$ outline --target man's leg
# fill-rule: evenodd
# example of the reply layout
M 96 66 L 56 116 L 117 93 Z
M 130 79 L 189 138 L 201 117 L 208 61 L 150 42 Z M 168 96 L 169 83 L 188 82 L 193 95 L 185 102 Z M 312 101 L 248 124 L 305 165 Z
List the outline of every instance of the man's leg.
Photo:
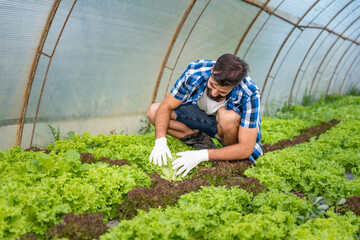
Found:
M 183 123 L 178 121 L 176 121 L 176 115 L 174 111 L 173 110 L 170 117 L 170 121 L 168 130 L 168 134 L 176 138 L 180 139 L 186 136 L 196 132 L 196 131 L 192 129 Z M 155 115 L 160 103 L 154 103 L 152 104 L 151 104 L 147 112 L 147 116 L 149 120 L 152 125 L 155 125 Z
M 170 117 L 170 121 L 168 130 L 168 134 L 179 139 L 188 145 L 193 146 L 199 149 L 206 149 L 217 148 L 213 141 L 210 139 L 217 133 L 216 126 L 216 118 L 213 116 L 208 116 L 195 105 L 193 104 L 184 104 L 179 107 L 172 112 Z M 149 107 L 147 114 L 149 120 L 154 126 L 155 120 L 155 115 L 160 103 L 154 103 Z
M 216 117 L 218 133 L 217 135 L 219 136 L 226 146 L 231 145 L 238 143 L 238 133 L 241 116 L 238 113 L 232 110 L 226 110 L 225 106 L 221 108 L 219 108 L 218 113 Z

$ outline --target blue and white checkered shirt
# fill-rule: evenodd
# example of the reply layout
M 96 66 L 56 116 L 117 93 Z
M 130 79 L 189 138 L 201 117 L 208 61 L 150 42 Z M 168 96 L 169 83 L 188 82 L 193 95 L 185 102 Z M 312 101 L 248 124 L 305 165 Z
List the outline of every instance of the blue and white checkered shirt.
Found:
M 247 128 L 254 128 L 258 127 L 258 130 L 256 142 L 253 152 L 249 158 L 252 162 L 256 162 L 256 159 L 263 154 L 261 146 L 261 132 L 260 125 L 261 121 L 260 110 L 260 91 L 248 75 L 226 97 L 226 109 L 236 111 L 241 117 L 240 126 Z M 171 94 L 177 99 L 186 103 L 197 104 L 197 100 L 201 97 L 205 90 L 209 76 L 210 78 L 211 68 L 215 65 L 216 61 L 204 60 L 198 60 L 190 63 L 186 70 L 177 81 L 171 90 Z

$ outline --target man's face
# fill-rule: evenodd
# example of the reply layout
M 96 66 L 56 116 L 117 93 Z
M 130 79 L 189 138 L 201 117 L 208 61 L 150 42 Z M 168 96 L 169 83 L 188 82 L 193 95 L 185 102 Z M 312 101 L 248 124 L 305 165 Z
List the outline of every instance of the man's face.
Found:
M 217 83 L 218 82 L 214 79 L 213 74 L 211 74 L 208 81 L 207 86 L 208 87 L 207 92 L 207 96 L 213 100 L 216 101 L 221 101 L 225 99 L 228 94 L 232 91 L 233 87 L 234 86 L 223 86 Z

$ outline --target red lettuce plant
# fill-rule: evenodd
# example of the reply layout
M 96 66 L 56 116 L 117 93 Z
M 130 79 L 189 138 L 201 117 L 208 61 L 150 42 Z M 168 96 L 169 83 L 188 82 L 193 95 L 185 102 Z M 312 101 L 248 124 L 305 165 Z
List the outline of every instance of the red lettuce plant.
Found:
M 143 187 L 138 187 L 130 191 L 127 198 L 118 208 L 118 215 L 120 219 L 130 219 L 137 215 L 137 210 L 139 209 L 147 211 L 152 208 L 171 206 L 176 204 L 181 195 L 200 190 L 201 186 L 223 186 L 232 187 L 237 186 L 251 192 L 255 195 L 268 191 L 256 178 L 245 178 L 243 174 L 246 169 L 252 164 L 248 161 L 236 161 L 234 162 L 220 162 L 213 167 L 199 167 L 197 172 L 191 178 L 176 182 L 172 182 L 164 179 L 156 172 L 151 175 L 152 184 L 149 188 Z
M 115 165 L 120 167 L 124 165 L 128 165 L 130 166 L 132 165 L 125 160 L 114 160 L 104 157 L 102 157 L 97 161 L 102 162 L 108 163 L 111 166 Z
M 97 161 L 97 159 L 92 155 L 94 154 L 88 153 L 80 153 L 80 158 L 82 163 L 85 164 L 85 163 L 88 164 L 96 163 Z
M 264 153 L 273 151 L 277 150 L 281 150 L 285 148 L 299 144 L 305 142 L 309 142 L 312 137 L 318 137 L 322 134 L 324 133 L 332 127 L 338 124 L 341 121 L 334 119 L 330 120 L 332 121 L 326 122 L 322 122 L 319 124 L 302 130 L 300 135 L 296 136 L 293 137 L 293 140 L 289 139 L 282 140 L 272 145 L 268 144 L 264 144 L 262 147 Z
M 84 213 L 76 215 L 73 213 L 69 213 L 62 216 L 64 221 L 57 224 L 49 229 L 46 233 L 46 238 L 50 239 L 63 238 L 67 238 L 71 240 L 78 240 L 97 239 L 103 234 L 107 231 L 106 225 L 103 221 L 103 215 L 99 213 L 92 214 L 90 213 Z
M 346 201 L 345 204 L 337 211 L 342 214 L 343 214 L 347 211 L 351 211 L 355 213 L 358 216 L 360 216 L 360 197 L 358 196 L 352 196 L 354 197 L 346 198 L 345 197 Z
M 123 160 L 113 160 L 106 157 L 102 157 L 97 160 L 93 155 L 94 154 L 88 153 L 80 153 L 81 161 L 84 165 L 85 163 L 90 164 L 100 162 L 104 162 L 109 164 L 111 166 L 115 165 L 120 167 L 124 165 L 127 165 L 132 166 L 127 161 Z
M 36 240 L 37 239 L 36 235 L 32 233 L 27 233 L 29 234 L 25 234 L 20 237 L 19 240 Z

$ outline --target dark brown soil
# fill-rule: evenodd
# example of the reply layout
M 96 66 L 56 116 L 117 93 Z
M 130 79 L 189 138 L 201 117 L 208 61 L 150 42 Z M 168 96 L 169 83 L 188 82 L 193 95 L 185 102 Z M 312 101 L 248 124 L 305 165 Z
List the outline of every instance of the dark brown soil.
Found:
M 316 137 L 317 138 L 322 134 L 324 133 L 332 127 L 336 125 L 341 121 L 334 119 L 328 122 L 322 122 L 318 125 L 307 128 L 302 130 L 300 135 L 294 136 L 292 140 L 291 139 L 287 139 L 279 141 L 273 145 L 267 144 L 265 144 L 262 146 L 264 154 L 268 152 L 274 151 L 277 150 L 281 150 L 285 148 L 297 145 L 305 142 L 309 142 L 312 137 Z

